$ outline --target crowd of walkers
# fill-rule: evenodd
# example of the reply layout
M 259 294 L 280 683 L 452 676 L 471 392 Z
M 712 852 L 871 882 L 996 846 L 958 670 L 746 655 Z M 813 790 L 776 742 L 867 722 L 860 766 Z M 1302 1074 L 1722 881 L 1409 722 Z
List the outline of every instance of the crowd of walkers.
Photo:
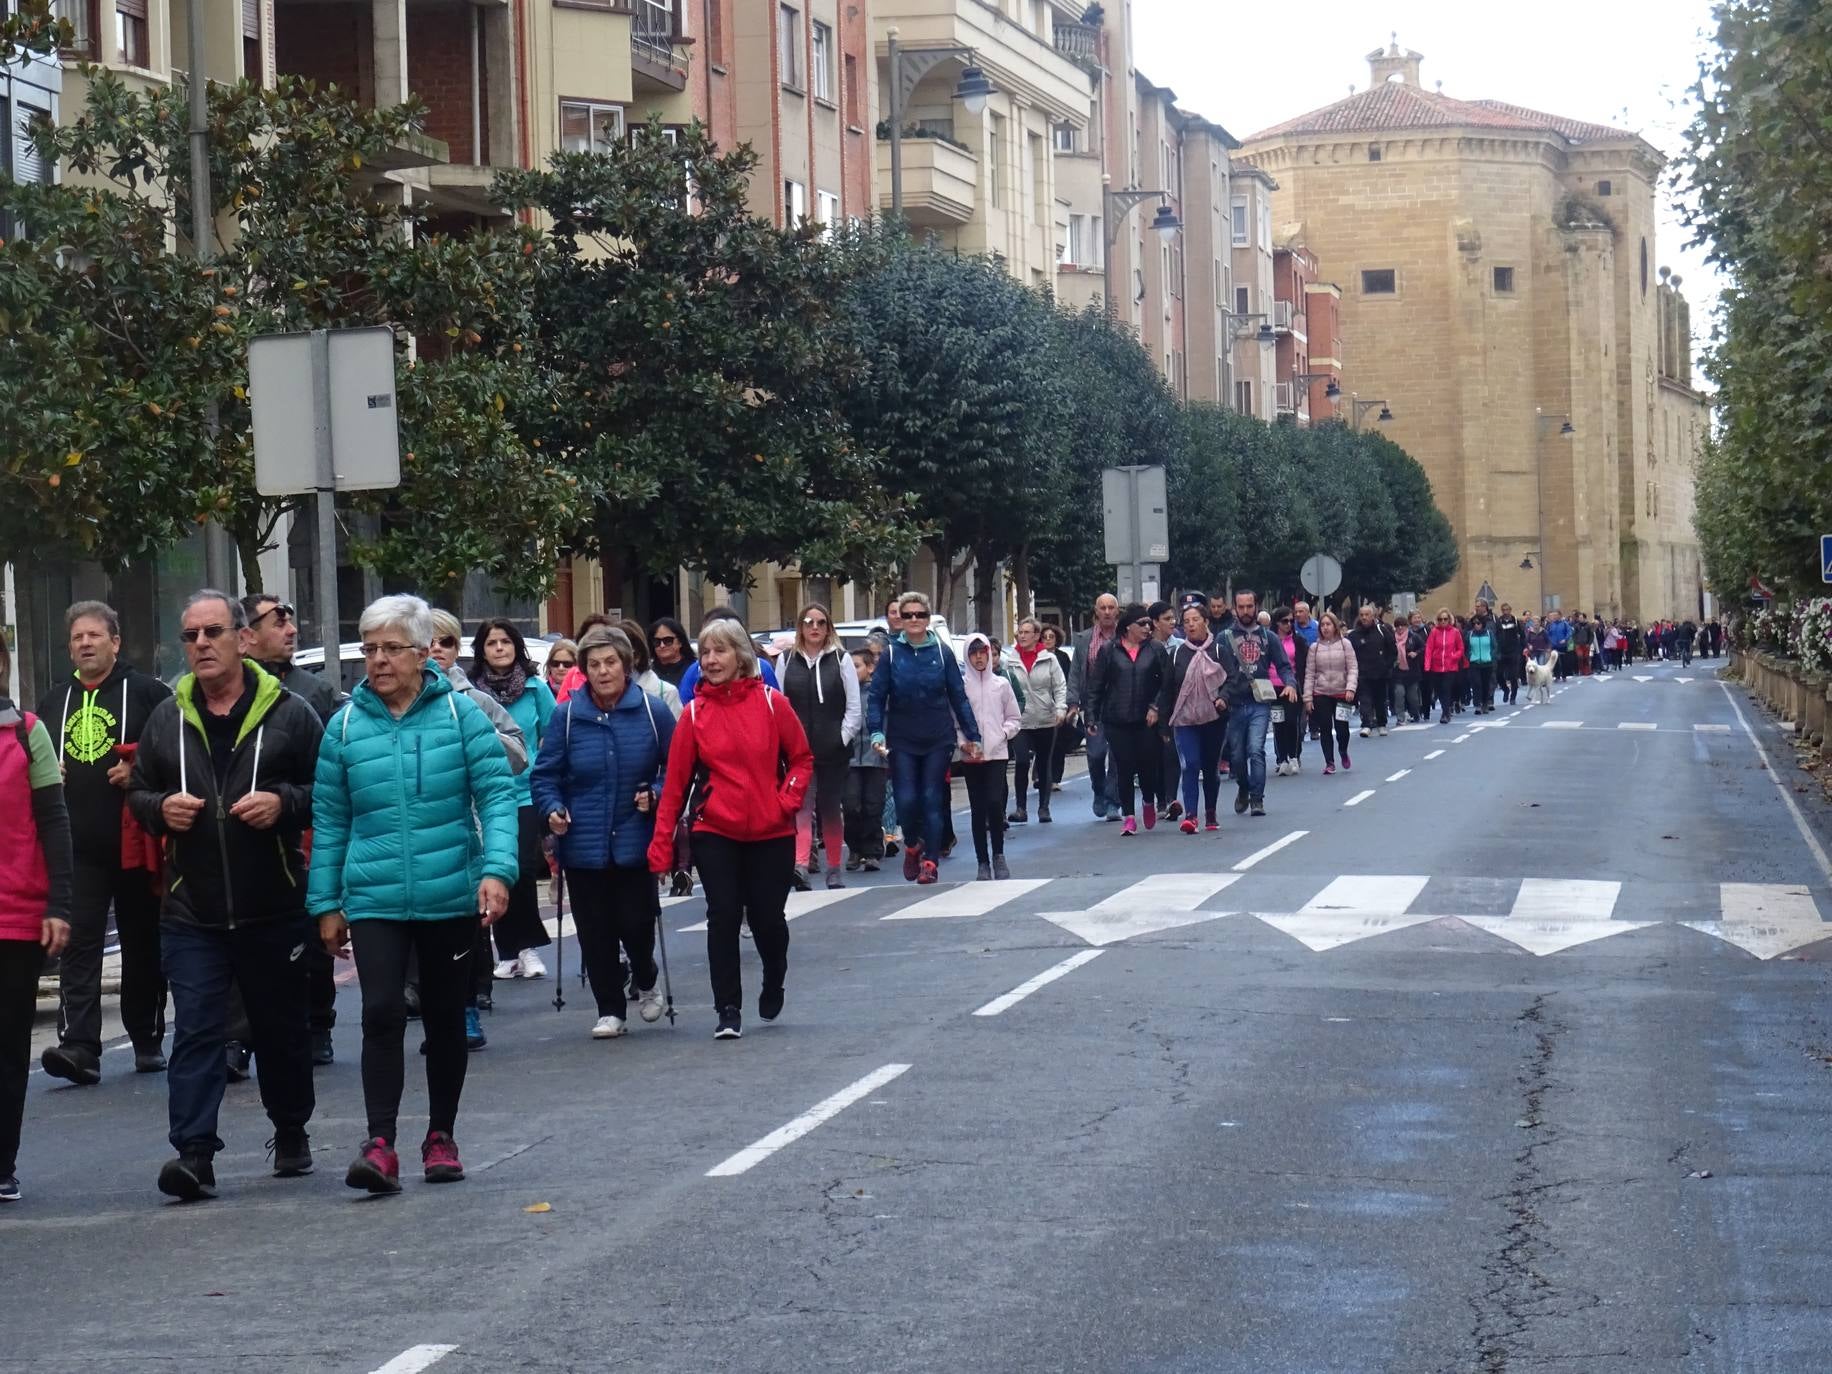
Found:
M 199 591 L 183 606 L 180 635 L 188 669 L 171 688 L 122 661 L 119 617 L 103 602 L 78 602 L 65 616 L 74 675 L 33 715 L 0 696 L 0 1203 L 20 1197 L 16 1168 L 38 977 L 57 960 L 58 1038 L 40 1057 L 46 1074 L 82 1086 L 101 1081 L 103 952 L 112 914 L 120 961 L 120 1015 L 138 1073 L 167 1073 L 171 1149 L 157 1187 L 185 1201 L 212 1195 L 225 1085 L 254 1067 L 278 1177 L 312 1172 L 313 1067 L 332 1063 L 338 960 L 355 959 L 366 1137 L 345 1181 L 373 1193 L 399 1191 L 398 1132 L 409 1021 L 420 1020 L 429 1117 L 420 1160 L 429 1183 L 464 1176 L 454 1133 L 467 1070 L 498 980 L 546 977 L 542 884 L 572 918 L 602 1040 L 671 1014 L 659 892 L 703 889 L 716 1039 L 743 1036 L 742 940 L 751 939 L 762 968 L 755 1013 L 767 1022 L 782 1014 L 788 968 L 787 897 L 819 876 L 830 889 L 900 853 L 906 881 L 933 885 L 956 846 L 949 787 L 964 784 L 978 880 L 1009 879 L 1005 840 L 1015 825 L 1051 824 L 1068 754 L 1085 745 L 1093 816 L 1129 839 L 1168 821 L 1185 835 L 1217 832 L 1226 781 L 1235 815 L 1265 816 L 1270 733 L 1275 777 L 1300 774 L 1306 743 L 1321 747 L 1324 775 L 1353 769 L 1353 738 L 1516 701 L 1530 666 L 1580 674 L 1722 650 L 1716 622 L 1620 623 L 1552 612 L 1542 621 L 1478 600 L 1469 615 L 1314 612 L 1305 602 L 1262 610 L 1253 591 L 1143 604 L 1099 596 L 1089 626 L 1065 643 L 1060 627 L 1025 617 L 1005 649 L 981 633 L 947 641 L 922 593 L 897 596 L 867 643 L 848 648 L 824 604 L 804 605 L 793 634 L 760 649 L 730 609 L 709 611 L 692 642 L 682 624 L 591 617 L 537 666 L 512 620 L 488 619 L 469 638 L 457 618 L 407 594 L 380 598 L 359 619 L 363 676 L 346 698 L 294 664 L 297 618 L 278 597 Z

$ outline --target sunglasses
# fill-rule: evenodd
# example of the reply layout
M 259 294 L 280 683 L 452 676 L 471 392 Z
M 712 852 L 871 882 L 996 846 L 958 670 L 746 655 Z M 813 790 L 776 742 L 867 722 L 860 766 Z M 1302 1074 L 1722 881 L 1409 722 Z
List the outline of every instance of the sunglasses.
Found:
M 434 643 L 436 647 L 447 649 L 454 649 L 458 647 L 459 642 L 457 638 L 449 635 L 435 638 Z
M 250 620 L 248 627 L 252 628 L 268 617 L 274 616 L 277 624 L 284 624 L 297 618 L 294 605 L 283 603 L 276 603 Z
M 569 669 L 576 666 L 576 660 L 571 658 L 551 657 L 548 661 L 550 670 L 555 669 Z
M 907 620 L 929 620 L 931 617 L 931 613 L 927 611 L 917 610 L 906 610 L 901 613 L 901 618 Z
M 676 645 L 680 643 L 679 637 L 671 635 L 658 635 L 652 638 L 652 644 L 658 646 L 665 645 Z
M 826 627 L 829 623 L 827 620 L 815 617 L 804 617 L 800 623 L 805 627 Z
M 189 628 L 181 630 L 180 635 L 181 640 L 187 644 L 195 644 L 201 637 L 214 641 L 229 633 L 230 627 L 222 625 L 211 625 L 200 628 Z

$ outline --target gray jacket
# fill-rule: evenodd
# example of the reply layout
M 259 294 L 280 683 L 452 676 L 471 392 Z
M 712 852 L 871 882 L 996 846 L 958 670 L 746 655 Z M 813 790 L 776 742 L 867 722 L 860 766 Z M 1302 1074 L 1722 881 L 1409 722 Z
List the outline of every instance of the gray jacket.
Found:
M 1068 710 L 1068 691 L 1067 676 L 1055 654 L 1047 649 L 1040 649 L 1032 668 L 1027 673 L 1017 650 L 1014 646 L 1006 651 L 1002 665 L 1014 679 L 1021 681 L 1023 688 L 1021 728 L 1028 729 L 1054 727 L 1059 715 Z
M 503 706 L 487 693 L 473 686 L 462 668 L 456 665 L 446 673 L 454 689 L 466 695 L 483 711 L 495 730 L 507 757 L 512 776 L 521 774 L 528 767 L 529 761 L 524 735 L 520 727 Z

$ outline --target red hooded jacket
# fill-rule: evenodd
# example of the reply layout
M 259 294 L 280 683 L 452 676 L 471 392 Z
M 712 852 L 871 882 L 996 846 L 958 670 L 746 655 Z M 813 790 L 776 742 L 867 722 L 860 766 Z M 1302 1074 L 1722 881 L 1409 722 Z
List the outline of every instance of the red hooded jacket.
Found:
M 789 703 L 757 678 L 742 678 L 714 686 L 703 681 L 675 726 L 653 840 L 648 851 L 649 869 L 658 874 L 672 870 L 674 833 L 696 772 L 705 771 L 690 829 L 695 833 L 710 833 L 745 843 L 793 835 L 797 813 L 812 778 L 813 759 L 804 729 Z

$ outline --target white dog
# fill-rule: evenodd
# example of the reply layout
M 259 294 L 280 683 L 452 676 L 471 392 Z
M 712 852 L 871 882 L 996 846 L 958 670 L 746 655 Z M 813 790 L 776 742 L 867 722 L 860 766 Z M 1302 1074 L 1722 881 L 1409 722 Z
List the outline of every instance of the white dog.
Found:
M 1526 678 L 1530 700 L 1542 704 L 1548 704 L 1550 699 L 1550 691 L 1553 680 L 1555 659 L 1549 656 L 1542 665 L 1529 656 L 1526 665 Z

